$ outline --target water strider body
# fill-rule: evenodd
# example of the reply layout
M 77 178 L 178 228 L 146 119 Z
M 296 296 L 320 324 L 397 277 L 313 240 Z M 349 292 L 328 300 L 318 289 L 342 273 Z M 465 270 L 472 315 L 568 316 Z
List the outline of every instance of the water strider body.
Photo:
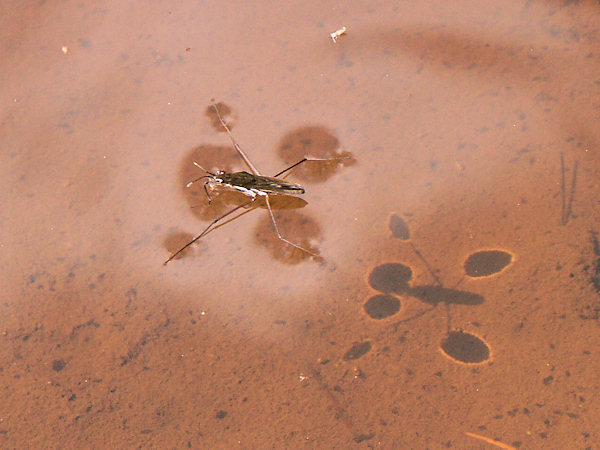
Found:
M 221 124 L 228 134 L 234 146 L 252 173 L 245 171 L 235 172 L 217 171 L 213 173 L 207 170 L 195 162 L 193 163 L 207 174 L 187 183 L 187 187 L 205 178 L 204 188 L 210 205 L 212 201 L 208 187 L 213 187 L 218 185 L 238 191 L 250 197 L 250 200 L 236 207 L 212 221 L 203 232 L 169 257 L 164 263 L 165 265 L 187 248 L 205 235 L 221 220 L 239 210 L 252 204 L 258 197 L 263 198 L 271 219 L 275 232 L 280 240 L 312 256 L 318 256 L 313 252 L 284 238 L 279 231 L 270 203 L 270 195 L 279 195 L 294 196 L 306 193 L 304 188 L 298 184 L 292 183 L 278 177 L 307 161 L 328 161 L 348 158 L 349 157 L 327 158 L 305 158 L 290 166 L 271 177 L 261 175 L 247 157 L 235 140 L 229 128 L 219 113 L 217 106 L 213 102 L 212 106 Z
M 261 193 L 273 194 L 296 195 L 304 194 L 305 190 L 302 186 L 274 177 L 261 176 L 252 174 L 245 171 L 231 173 L 223 172 L 218 172 L 210 177 L 214 180 L 213 181 L 240 191 L 245 193 L 252 192 L 256 192 L 258 196 Z

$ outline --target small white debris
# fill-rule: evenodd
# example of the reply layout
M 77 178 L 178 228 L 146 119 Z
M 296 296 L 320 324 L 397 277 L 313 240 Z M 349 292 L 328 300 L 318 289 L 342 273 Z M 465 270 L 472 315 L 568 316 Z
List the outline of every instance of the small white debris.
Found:
M 332 38 L 333 43 L 336 43 L 337 39 L 342 35 L 346 33 L 347 28 L 344 25 L 343 27 L 330 34 L 331 40 Z
M 68 52 L 68 47 L 66 46 L 62 46 L 61 49 L 63 53 L 63 54 L 67 54 Z

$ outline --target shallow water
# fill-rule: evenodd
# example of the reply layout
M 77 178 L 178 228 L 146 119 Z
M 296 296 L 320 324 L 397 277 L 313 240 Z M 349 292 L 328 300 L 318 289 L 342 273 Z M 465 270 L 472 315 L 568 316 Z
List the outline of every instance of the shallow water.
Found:
M 0 385 L 0 442 L 2 447 L 131 447 L 254 448 L 275 447 L 492 448 L 492 440 L 517 448 L 591 448 L 598 444 L 599 396 L 600 250 L 598 199 L 600 11 L 596 2 L 447 3 L 297 2 L 290 3 L 154 2 L 143 7 L 114 1 L 98 6 L 67 2 L 2 7 L 3 68 L 1 132 L 1 218 Z M 305 202 L 280 203 L 274 211 L 283 236 L 320 252 L 314 259 L 278 241 L 264 207 L 211 232 L 181 258 L 161 264 L 236 199 L 224 195 L 209 207 L 201 183 L 186 190 L 185 184 L 203 173 L 191 163 L 197 160 L 208 169 L 246 170 L 224 133 L 217 130 L 207 110 L 212 98 L 229 107 L 233 134 L 260 172 L 271 176 L 304 156 L 324 157 L 341 152 L 353 156 L 352 163 L 331 166 L 309 163 L 288 177 L 306 188 Z M 328 35 L 344 25 L 348 31 L 334 43 Z

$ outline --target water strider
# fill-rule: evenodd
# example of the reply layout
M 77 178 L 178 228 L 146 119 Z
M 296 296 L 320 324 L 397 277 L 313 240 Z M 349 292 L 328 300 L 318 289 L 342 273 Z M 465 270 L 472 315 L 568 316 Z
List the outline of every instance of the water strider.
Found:
M 254 203 L 259 198 L 263 198 L 268 211 L 275 231 L 280 240 L 312 256 L 318 256 L 313 252 L 299 245 L 288 240 L 281 235 L 270 204 L 270 195 L 281 195 L 292 196 L 304 194 L 305 190 L 301 185 L 289 182 L 279 177 L 305 162 L 312 161 L 328 161 L 350 158 L 346 156 L 332 158 L 304 158 L 271 177 L 261 175 L 238 145 L 229 128 L 221 116 L 216 104 L 212 103 L 211 105 L 224 129 L 225 129 L 235 148 L 252 173 L 244 171 L 230 173 L 218 170 L 214 173 L 207 170 L 195 162 L 193 163 L 207 174 L 187 183 L 186 188 L 201 180 L 205 179 L 204 188 L 210 205 L 212 201 L 208 187 L 218 185 L 238 191 L 252 199 L 235 207 L 226 213 L 213 220 L 201 233 L 168 258 L 164 263 L 165 265 L 187 248 L 207 234 L 218 222 L 239 210 Z

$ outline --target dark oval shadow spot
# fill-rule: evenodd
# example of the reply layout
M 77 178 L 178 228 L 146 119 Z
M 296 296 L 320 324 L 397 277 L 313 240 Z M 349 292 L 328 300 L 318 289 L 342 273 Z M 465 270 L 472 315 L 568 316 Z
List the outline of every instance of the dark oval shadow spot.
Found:
M 410 240 L 410 233 L 408 225 L 400 216 L 396 214 L 392 214 L 390 218 L 389 224 L 389 228 L 394 238 L 398 238 L 404 240 Z
M 481 363 L 490 359 L 491 351 L 488 345 L 480 338 L 472 334 L 460 331 L 451 331 L 442 341 L 440 346 L 443 352 L 448 356 L 453 359 L 463 363 Z
M 233 129 L 235 122 L 233 114 L 232 108 L 221 102 L 219 102 L 215 104 L 218 109 L 219 113 L 230 130 Z M 209 105 L 205 111 L 206 116 L 210 119 L 212 127 L 216 130 L 222 132 L 226 132 L 225 128 L 224 128 L 219 120 L 217 115 L 212 105 Z
M 384 263 L 374 268 L 369 276 L 368 280 L 371 287 L 381 292 L 403 294 L 409 289 L 409 283 L 412 278 L 412 269 L 404 264 L 396 263 Z
M 466 274 L 471 277 L 483 277 L 492 275 L 500 272 L 510 265 L 513 260 L 513 254 L 500 250 L 483 250 L 471 254 L 467 259 L 464 264 Z
M 399 312 L 401 307 L 401 303 L 399 299 L 393 296 L 384 294 L 380 294 L 370 297 L 364 305 L 364 310 L 371 318 L 379 320 L 389 317 Z
M 359 343 L 355 343 L 346 353 L 342 359 L 346 361 L 358 359 L 363 356 L 367 353 L 372 349 L 372 344 L 368 341 Z
M 305 162 L 292 170 L 290 178 L 313 182 L 323 182 L 335 174 L 341 166 L 352 166 L 356 161 L 349 152 L 341 150 L 339 140 L 326 128 L 322 126 L 305 126 L 289 132 L 283 137 L 278 145 L 278 152 L 281 158 L 289 164 L 293 164 L 305 158 L 345 158 L 337 160 Z
M 368 433 L 370 434 L 360 433 L 362 434 L 355 435 L 353 439 L 356 443 L 361 443 L 364 441 L 371 440 L 374 436 L 375 438 L 375 433 Z
M 58 359 L 60 360 L 54 360 L 52 364 L 52 366 L 53 370 L 59 372 L 63 370 L 66 367 L 67 363 L 62 359 Z
M 407 289 L 406 293 L 421 300 L 426 303 L 434 305 L 440 303 L 470 305 L 477 305 L 482 303 L 486 300 L 483 296 L 470 292 L 447 288 L 436 285 L 423 285 Z

